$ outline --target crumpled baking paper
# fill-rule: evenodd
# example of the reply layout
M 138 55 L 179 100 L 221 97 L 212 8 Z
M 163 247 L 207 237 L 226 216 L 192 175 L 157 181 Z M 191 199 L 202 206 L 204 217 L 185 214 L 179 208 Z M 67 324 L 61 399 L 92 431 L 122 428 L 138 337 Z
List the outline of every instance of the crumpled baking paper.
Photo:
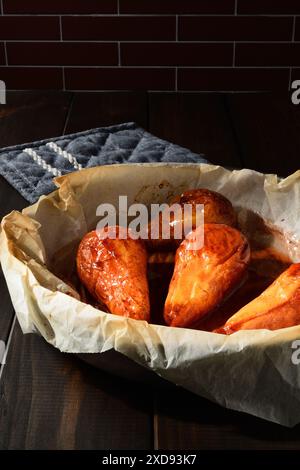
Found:
M 2 267 L 19 322 L 24 333 L 38 333 L 54 346 L 64 352 L 97 354 L 114 349 L 164 378 L 193 392 L 229 408 L 249 413 L 274 422 L 291 427 L 300 422 L 300 365 L 292 363 L 293 341 L 300 339 L 300 326 L 275 331 L 261 330 L 237 332 L 229 336 L 207 332 L 154 325 L 105 313 L 80 301 L 78 295 L 63 279 L 73 267 L 78 244 L 83 235 L 97 225 L 96 207 L 103 202 L 117 205 L 119 195 L 128 195 L 128 205 L 134 202 L 153 203 L 166 202 L 175 194 L 189 188 L 206 187 L 220 192 L 231 200 L 238 213 L 240 225 L 250 237 L 260 237 L 252 223 L 253 212 L 286 235 L 268 236 L 266 242 L 289 254 L 294 263 L 300 261 L 300 170 L 283 180 L 274 175 L 264 175 L 250 170 L 230 171 L 218 166 L 203 164 L 125 164 L 98 167 L 67 175 L 56 179 L 59 190 L 41 199 L 21 213 L 15 211 L 3 218 L 0 245 L 0 254 Z

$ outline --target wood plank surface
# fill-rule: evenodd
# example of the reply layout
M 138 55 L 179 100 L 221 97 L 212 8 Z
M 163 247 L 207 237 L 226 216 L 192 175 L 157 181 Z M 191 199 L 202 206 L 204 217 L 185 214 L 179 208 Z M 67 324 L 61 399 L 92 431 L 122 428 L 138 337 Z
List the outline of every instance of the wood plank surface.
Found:
M 14 310 L 11 302 L 10 297 L 2 271 L 1 264 L 0 267 L 0 297 L 1 301 L 0 320 L 0 340 L 6 342 L 9 334 L 9 331 L 11 327 L 14 314 Z M 12 187 L 1 175 L 0 178 L 0 222 L 2 217 L 13 210 L 21 210 L 29 203 L 15 190 Z M 0 128 L 1 126 L 1 119 L 0 121 Z
M 67 114 L 72 97 L 71 93 L 55 91 L 27 92 L 20 91 L 16 92 L 7 92 L 7 105 L 0 105 L 0 148 L 13 145 L 21 144 L 45 138 L 54 137 L 63 133 L 65 123 Z
M 300 108 L 295 109 L 284 97 L 276 95 L 229 94 L 224 97 L 219 95 L 199 95 L 189 94 L 171 95 L 151 94 L 149 102 L 149 128 L 151 132 L 198 152 L 204 152 L 209 160 L 217 164 L 233 166 L 244 166 L 267 172 L 276 171 L 284 175 L 297 168 L 299 164 Z M 182 449 L 300 449 L 300 426 L 290 430 L 248 415 L 228 410 L 181 389 L 177 389 L 170 393 L 162 391 L 155 397 L 155 449 Z
M 76 92 L 66 128 L 66 133 L 76 132 L 92 128 L 112 125 L 134 121 L 146 130 L 148 126 L 148 112 L 147 93 L 139 92 L 108 92 L 92 93 Z
M 154 134 L 162 138 L 177 144 L 188 148 L 197 153 L 204 153 L 206 157 L 211 163 L 234 167 L 241 167 L 241 162 L 238 149 L 227 110 L 224 96 L 221 94 L 210 94 L 178 93 L 180 94 L 149 93 L 149 131 Z
M 284 177 L 300 168 L 300 106 L 294 105 L 291 101 L 290 94 L 232 94 L 227 96 L 228 107 L 241 154 L 242 162 L 244 167 L 267 173 L 276 173 Z
M 149 400 L 149 389 L 144 385 L 137 386 L 123 379 L 110 376 L 86 364 L 74 355 L 62 353 L 46 343 L 44 339 L 36 335 L 23 335 L 17 323 L 14 331 L 7 361 L 2 373 L 0 403 L 0 449 L 149 449 L 152 444 L 152 400 Z
M 54 92 L 7 92 L 7 105 L 0 105 L 0 148 L 58 135 L 63 132 L 72 95 L 70 93 Z M 0 175 L 0 219 L 13 210 L 21 210 L 28 205 L 27 201 Z M 7 340 L 14 313 L 4 278 L 0 267 L 0 297 L 1 301 L 0 324 L 0 337 L 3 341 Z
M 151 449 L 153 445 L 152 423 L 153 419 L 153 398 L 152 389 L 141 384 L 137 385 L 93 368 L 79 360 L 76 356 L 63 354 L 46 343 L 43 338 L 33 335 L 22 335 L 17 323 L 13 331 L 6 365 L 2 368 L 0 412 L 0 449 L 134 449 Z M 146 123 L 147 115 L 146 98 L 141 102 L 133 96 L 125 98 L 124 107 L 119 107 L 122 97 L 115 98 L 111 97 L 90 100 L 91 94 L 79 101 L 74 100 L 74 106 L 67 112 L 68 118 L 57 134 L 76 131 L 107 124 L 111 116 L 115 116 L 115 122 L 123 122 L 126 112 L 129 120 Z M 134 112 L 131 105 L 134 101 L 136 107 Z
M 180 389 L 175 389 L 171 394 L 163 390 L 157 394 L 155 405 L 155 427 L 156 431 L 155 440 L 155 448 L 159 449 L 174 450 L 192 449 L 207 450 L 300 450 L 300 425 L 291 429 L 242 413 L 226 409 L 205 399 L 199 397 L 187 391 Z
M 17 323 L 12 334 L 6 365 L 2 369 L 0 388 L 0 449 L 150 449 L 154 447 L 160 449 L 300 449 L 300 428 L 289 429 L 220 407 L 181 389 L 158 389 L 153 400 L 153 388 L 109 375 L 84 363 L 75 356 L 62 354 L 36 335 L 22 335 Z M 300 117 L 298 108 L 290 106 L 284 98 L 272 95 L 223 95 L 183 93 L 177 94 L 147 93 L 76 93 L 71 107 L 71 95 L 39 92 L 35 94 L 17 93 L 7 100 L 10 111 L 0 108 L 0 147 L 31 140 L 127 121 L 135 121 L 152 133 L 198 152 L 204 152 L 213 163 L 231 166 L 248 166 L 264 171 L 277 171 L 284 175 L 284 170 L 296 167 L 296 156 L 298 152 Z M 2 178 L 0 182 L 1 216 L 14 208 L 22 208 L 25 202 Z M 0 323 L 1 339 L 7 339 L 13 313 L 6 287 L 0 279 L 1 312 Z

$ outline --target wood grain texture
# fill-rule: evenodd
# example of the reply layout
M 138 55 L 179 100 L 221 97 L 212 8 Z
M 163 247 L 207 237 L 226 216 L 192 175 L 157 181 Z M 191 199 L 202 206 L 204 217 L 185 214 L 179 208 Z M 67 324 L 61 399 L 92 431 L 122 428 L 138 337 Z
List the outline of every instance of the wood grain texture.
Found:
M 14 316 L 14 310 L 7 287 L 2 270 L 1 265 L 0 266 L 0 296 L 1 300 L 0 321 L 0 340 L 6 343 L 9 336 L 10 329 L 11 329 Z
M 36 335 L 23 335 L 16 324 L 7 361 L 2 374 L 0 398 L 0 449 L 147 449 L 151 448 L 151 413 L 152 409 L 151 390 L 142 384 L 138 386 L 116 377 L 110 376 L 85 364 L 74 355 L 63 354 L 46 343 L 44 339 Z
M 63 133 L 64 126 L 72 95 L 71 93 L 57 92 L 7 92 L 7 105 L 0 105 L 0 148 L 4 147 L 47 138 L 54 137 Z
M 151 449 L 153 440 L 152 429 L 152 408 L 153 404 L 151 388 L 141 385 L 136 385 L 93 368 L 80 361 L 76 356 L 63 354 L 49 345 L 40 337 L 33 335 L 22 335 L 17 323 L 13 331 L 6 365 L 2 369 L 0 401 L 0 449 L 7 449 Z M 141 120 L 144 125 L 147 117 L 147 101 L 145 96 L 140 102 L 140 96 L 115 97 L 111 96 L 93 98 L 88 94 L 82 98 L 82 105 L 75 100 L 73 109 L 68 113 L 68 106 L 60 108 L 56 94 L 51 94 L 44 97 L 40 95 L 22 112 L 22 107 L 26 97 L 20 97 L 20 106 L 15 107 L 12 118 L 3 122 L 11 132 L 11 142 L 43 138 L 50 135 L 59 135 L 66 131 L 66 118 L 68 114 L 68 133 L 91 127 L 129 120 Z M 12 318 L 13 310 L 6 310 L 2 303 L 1 316 L 9 321 L 2 327 L 6 338 Z M 2 180 L 0 187 L 4 197 L 11 192 L 18 197 L 17 193 Z M 3 282 L 0 286 L 0 293 L 5 292 L 6 304 L 10 301 Z M 33 122 L 40 122 L 33 138 Z M 11 209 L 17 199 L 9 196 Z M 42 104 L 51 101 L 55 102 L 53 108 Z M 65 104 L 67 95 L 62 95 Z M 58 108 L 56 117 L 54 113 L 55 107 Z M 9 110 L 5 109 L 6 118 Z M 7 212 L 7 204 L 3 212 Z
M 134 121 L 142 127 L 148 128 L 148 116 L 147 93 L 119 92 L 87 93 L 81 93 L 77 92 L 75 95 L 66 128 L 66 133 L 77 132 L 91 128 L 111 125 Z
M 22 335 L 17 324 L 13 331 L 7 362 L 2 371 L 0 387 L 0 449 L 150 449 L 154 446 L 158 449 L 300 449 L 300 428 L 287 429 L 247 415 L 227 410 L 181 389 L 160 389 L 155 392 L 154 413 L 152 388 L 106 374 L 80 361 L 76 356 L 63 354 L 35 335 Z M 289 98 L 272 95 L 226 95 L 199 94 L 123 93 L 76 93 L 71 107 L 69 94 L 39 93 L 11 93 L 7 107 L 0 107 L 0 147 L 66 133 L 128 121 L 135 121 L 152 133 L 198 152 L 204 152 L 209 160 L 222 165 L 237 166 L 245 165 L 263 171 L 277 171 L 284 174 L 296 167 L 299 143 L 300 108 L 289 104 Z M 0 217 L 14 208 L 20 209 L 27 203 L 4 180 L 0 178 Z M 0 280 L 0 339 L 7 338 L 13 314 L 6 286 Z
M 197 153 L 204 153 L 207 159 L 212 163 L 238 167 L 241 165 L 238 150 L 225 104 L 224 96 L 219 94 L 205 94 L 183 93 L 173 94 L 149 93 L 149 131 L 154 134 L 160 137 L 182 146 L 186 147 Z
M 69 93 L 64 94 L 60 92 L 21 92 L 7 92 L 7 105 L 0 105 L 0 148 L 21 143 L 62 134 L 71 97 Z M 0 175 L 0 219 L 13 210 L 21 210 L 28 205 L 27 201 Z M 0 337 L 3 341 L 7 340 L 13 317 L 14 312 L 4 278 L 0 268 L 0 296 L 1 300 L 0 321 Z
M 178 389 L 171 392 L 161 391 L 157 397 L 155 407 L 156 411 L 155 420 L 156 437 L 155 442 L 155 448 L 159 449 L 174 450 L 192 449 L 207 450 L 300 450 L 300 425 L 292 429 L 283 427 L 246 414 L 229 410 L 208 401 L 182 389 Z
M 227 96 L 228 107 L 234 128 L 242 158 L 243 166 L 263 172 L 270 173 L 276 173 L 284 177 L 300 168 L 299 160 L 300 148 L 300 107 L 292 104 L 290 94 L 233 94 Z

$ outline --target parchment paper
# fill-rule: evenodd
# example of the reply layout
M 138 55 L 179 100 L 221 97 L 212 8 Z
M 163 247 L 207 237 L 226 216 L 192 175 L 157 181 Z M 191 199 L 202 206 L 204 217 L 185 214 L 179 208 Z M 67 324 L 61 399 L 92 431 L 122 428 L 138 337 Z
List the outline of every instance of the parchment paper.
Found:
M 113 348 L 166 379 L 228 408 L 243 411 L 286 426 L 293 426 L 300 421 L 300 365 L 292 364 L 292 342 L 300 338 L 300 326 L 274 331 L 261 330 L 237 332 L 230 336 L 200 331 L 160 326 L 104 313 L 78 300 L 78 293 L 52 272 L 68 272 L 74 264 L 77 245 L 84 234 L 97 226 L 96 207 L 103 202 L 117 204 L 119 195 L 128 195 L 128 204 L 135 202 L 163 202 L 189 188 L 204 187 L 218 191 L 230 199 L 238 212 L 240 225 L 253 236 L 259 236 L 252 228 L 249 213 L 254 212 L 284 232 L 287 238 L 269 236 L 266 242 L 288 253 L 294 262 L 300 261 L 300 170 L 282 181 L 273 175 L 265 175 L 249 170 L 229 171 L 217 166 L 202 164 L 141 164 L 127 165 L 122 164 L 94 168 L 67 175 L 56 180 L 59 190 L 44 197 L 21 213 L 14 211 L 3 219 L 0 246 L 1 263 L 17 316 L 24 333 L 39 333 L 51 344 L 62 351 L 73 353 L 101 353 Z

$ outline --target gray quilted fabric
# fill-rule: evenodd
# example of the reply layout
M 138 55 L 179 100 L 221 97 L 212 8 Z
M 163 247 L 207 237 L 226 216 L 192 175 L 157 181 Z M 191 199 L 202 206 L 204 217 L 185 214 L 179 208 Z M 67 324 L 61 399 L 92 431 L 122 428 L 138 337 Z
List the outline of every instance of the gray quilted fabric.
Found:
M 203 157 L 186 149 L 155 137 L 133 123 L 126 123 L 120 125 L 98 128 L 74 134 L 7 148 L 0 150 L 0 174 L 31 203 L 35 202 L 41 195 L 49 193 L 55 189 L 53 182 L 53 174 L 44 169 L 33 160 L 31 156 L 23 151 L 27 148 L 31 148 L 48 164 L 60 170 L 62 174 L 75 171 L 71 163 L 53 150 L 46 146 L 47 142 L 54 142 L 62 149 L 72 154 L 83 168 L 88 168 L 96 166 L 116 163 L 157 162 L 207 162 Z

